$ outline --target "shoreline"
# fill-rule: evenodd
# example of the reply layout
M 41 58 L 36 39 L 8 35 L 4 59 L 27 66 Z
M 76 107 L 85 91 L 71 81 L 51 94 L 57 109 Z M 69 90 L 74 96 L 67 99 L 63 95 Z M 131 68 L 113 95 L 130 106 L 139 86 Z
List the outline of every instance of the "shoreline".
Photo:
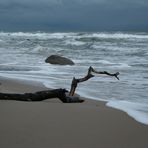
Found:
M 38 91 L 53 89 L 47 87 L 41 82 L 33 80 L 25 80 L 21 79 L 11 78 L 0 76 L 0 83 L 1 81 L 0 86 L 0 91 L 6 93 L 21 93 L 19 94 L 26 93 L 30 93 Z M 130 113 L 125 109 L 124 108 L 124 107 L 119 108 L 117 104 L 116 106 L 116 102 L 112 101 L 106 101 L 102 99 L 98 99 L 98 100 L 94 98 L 88 97 L 86 95 L 82 96 L 84 95 L 80 96 L 85 100 L 93 101 L 97 101 L 104 104 L 106 106 L 104 107 L 109 107 L 122 112 L 126 113 L 129 117 L 133 119 L 137 122 L 141 124 L 147 125 L 148 127 L 147 120 L 142 119 L 139 119 L 139 117 L 140 116 L 140 118 L 141 118 L 140 114 L 139 115 L 138 117 L 137 115 L 136 117 L 135 113 L 131 113 L 131 110 Z M 18 87 L 13 87 L 13 85 L 15 85 Z M 2 86 L 1 84 L 2 82 L 3 84 Z M 18 86 L 19 84 L 19 88 Z
M 37 102 L 7 101 L 0 100 L 0 116 L 1 120 L 0 125 L 0 136 L 1 140 L 0 147 L 12 147 L 21 148 L 29 146 L 30 147 L 59 147 L 59 146 L 64 148 L 69 147 L 83 147 L 88 148 L 92 147 L 96 148 L 100 147 L 107 148 L 114 148 L 116 147 L 121 148 L 128 147 L 133 148 L 137 148 L 141 147 L 144 148 L 148 147 L 148 143 L 147 139 L 148 135 L 148 126 L 140 123 L 136 121 L 124 112 L 105 105 L 106 102 L 89 99 L 85 99 L 85 103 L 70 103 L 66 104 L 57 99 L 50 99 L 45 101 Z M 18 93 L 33 92 L 42 90 L 47 89 L 45 86 L 38 82 L 34 82 L 20 81 L 18 80 L 0 77 L 0 91 L 9 93 Z

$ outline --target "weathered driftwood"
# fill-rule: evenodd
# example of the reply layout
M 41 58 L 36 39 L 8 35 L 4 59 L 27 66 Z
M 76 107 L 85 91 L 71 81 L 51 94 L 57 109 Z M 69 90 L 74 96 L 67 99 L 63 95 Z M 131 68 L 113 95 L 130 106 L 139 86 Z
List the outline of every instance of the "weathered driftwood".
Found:
M 58 98 L 64 103 L 74 103 L 81 102 L 85 101 L 76 96 L 68 96 L 67 97 L 66 92 L 69 92 L 65 89 L 53 89 L 53 90 L 37 91 L 39 92 L 31 93 L 17 94 L 1 93 L 0 94 L 0 100 L 10 100 L 25 101 L 41 101 L 54 98 Z
M 102 71 L 104 72 L 100 71 L 102 72 L 97 71 L 93 68 L 90 66 L 88 70 L 88 72 L 86 76 L 82 78 L 77 79 L 74 77 L 71 84 L 71 89 L 69 93 L 69 96 L 73 96 L 75 93 L 76 88 L 79 82 L 80 83 L 86 81 L 93 77 L 95 76 L 91 73 L 101 74 L 105 74 L 110 76 L 114 76 L 115 77 L 119 80 L 118 76 L 119 74 L 119 72 L 113 74 L 106 72 L 108 71 Z
M 58 98 L 63 102 L 67 102 L 66 99 L 66 94 L 67 90 L 63 89 L 53 89 L 54 90 L 37 91 L 39 92 L 31 93 L 17 94 L 1 93 L 0 94 L 0 100 L 10 100 L 25 101 L 40 101 L 52 98 Z
M 71 89 L 68 96 L 66 93 L 67 92 L 69 92 L 65 89 L 56 89 L 50 90 L 40 91 L 33 93 L 16 94 L 2 93 L 0 93 L 0 100 L 9 100 L 26 101 L 40 101 L 52 98 L 58 98 L 64 103 L 69 103 L 82 102 L 85 101 L 76 96 L 74 96 L 76 88 L 79 82 L 80 83 L 86 81 L 95 76 L 91 73 L 100 74 L 105 74 L 111 76 L 115 76 L 119 81 L 118 74 L 119 76 L 119 72 L 112 74 L 105 71 L 101 72 L 99 72 L 95 70 L 91 67 L 89 67 L 87 75 L 85 77 L 77 79 L 74 77 L 72 81 L 71 88 Z

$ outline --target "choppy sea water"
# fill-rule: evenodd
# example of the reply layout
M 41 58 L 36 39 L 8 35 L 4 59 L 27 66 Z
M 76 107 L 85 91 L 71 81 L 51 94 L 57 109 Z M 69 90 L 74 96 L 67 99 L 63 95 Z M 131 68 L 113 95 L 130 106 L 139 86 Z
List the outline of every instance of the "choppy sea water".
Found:
M 86 33 L 88 32 L 80 33 L 54 33 L 36 32 L 32 33 L 30 32 L 25 33 L 21 32 L 7 33 L 9 32 L 0 32 L 0 76 L 20 79 L 40 81 L 47 87 L 54 88 L 63 88 L 70 89 L 71 81 L 73 77 L 79 78 L 85 76 L 89 66 L 93 66 L 97 71 L 107 71 L 112 73 L 116 72 L 120 72 L 120 81 L 119 81 L 112 77 L 99 75 L 79 85 L 76 92 L 83 96 L 98 100 L 103 100 L 108 102 L 107 105 L 120 109 L 126 112 L 135 119 L 141 123 L 148 124 L 148 33 L 144 32 L 133 33 L 127 32 L 106 32 Z M 55 54 L 67 57 L 71 59 L 75 62 L 75 66 L 66 66 L 52 65 L 45 63 L 45 59 L 52 54 Z

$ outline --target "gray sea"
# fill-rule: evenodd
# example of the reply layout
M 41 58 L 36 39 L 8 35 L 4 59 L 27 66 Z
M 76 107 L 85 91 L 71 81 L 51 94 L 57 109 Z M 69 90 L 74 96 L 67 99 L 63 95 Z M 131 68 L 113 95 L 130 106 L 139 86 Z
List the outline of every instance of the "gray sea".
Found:
M 98 100 L 103 100 L 108 102 L 107 105 L 120 109 L 126 112 L 136 120 L 144 124 L 148 124 L 148 33 L 144 32 L 95 32 L 91 33 L 83 32 L 72 33 L 74 32 L 62 33 L 33 32 L 0 32 L 0 76 L 18 79 L 41 81 L 46 87 L 53 88 L 63 88 L 70 89 L 71 81 L 73 77 L 80 78 L 86 75 L 89 65 L 100 71 L 107 71 L 112 73 L 116 72 L 120 72 L 120 81 L 112 77 L 101 75 L 97 75 L 93 78 L 79 85 L 76 91 L 78 93 L 82 96 Z M 70 58 L 75 62 L 75 66 L 66 66 L 52 65 L 45 63 L 45 59 L 49 56 L 54 54 L 64 56 Z

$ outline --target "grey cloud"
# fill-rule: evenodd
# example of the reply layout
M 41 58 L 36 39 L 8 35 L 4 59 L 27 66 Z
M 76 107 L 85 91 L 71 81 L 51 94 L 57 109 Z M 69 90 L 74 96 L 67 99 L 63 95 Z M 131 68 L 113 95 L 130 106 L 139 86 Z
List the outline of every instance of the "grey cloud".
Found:
M 49 30 L 51 29 L 60 30 L 104 30 L 125 29 L 142 28 L 146 29 L 146 25 L 148 25 L 148 18 L 146 14 L 148 14 L 148 4 L 147 0 L 26 0 L 22 1 L 18 0 L 0 0 L 0 30 L 7 29 L 15 30 L 16 29 L 22 29 Z
M 70 7 L 71 8 L 76 7 L 80 7 L 86 9 L 87 7 L 91 7 L 96 6 L 99 8 L 102 7 L 110 9 L 117 8 L 134 7 L 139 7 L 148 6 L 148 4 L 147 0 L 26 0 L 22 1 L 18 0 L 1 0 L 0 3 L 0 9 L 8 9 L 10 10 L 15 8 L 15 9 L 19 8 L 32 9 L 44 8 L 45 9 L 54 7 L 55 9 L 58 7 L 66 8 Z

